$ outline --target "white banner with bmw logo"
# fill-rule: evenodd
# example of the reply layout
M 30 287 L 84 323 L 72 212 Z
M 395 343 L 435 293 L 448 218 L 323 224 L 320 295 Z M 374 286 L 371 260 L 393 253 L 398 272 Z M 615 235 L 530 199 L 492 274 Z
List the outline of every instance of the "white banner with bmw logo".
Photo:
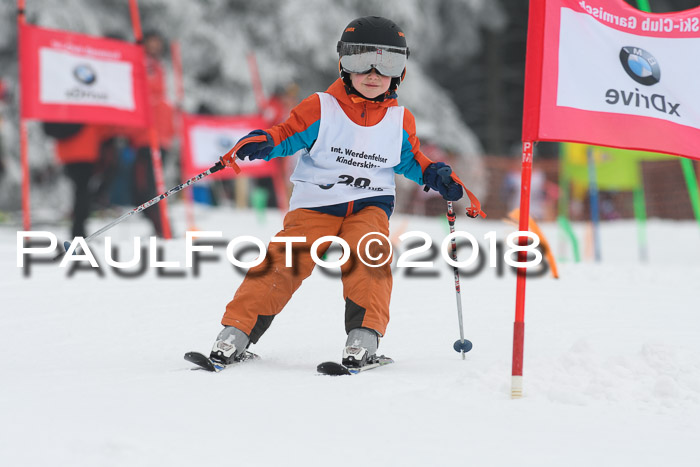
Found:
M 568 141 L 675 154 L 700 159 L 700 61 L 695 58 L 700 47 L 700 8 L 667 14 L 651 14 L 639 11 L 621 0 L 531 0 L 523 138 L 527 141 Z
M 20 25 L 20 80 L 22 95 L 22 117 L 46 121 L 106 124 L 141 127 L 147 126 L 145 68 L 142 48 L 127 42 L 41 28 L 30 25 Z
M 562 8 L 559 53 L 559 72 L 557 96 L 557 105 L 595 111 L 619 113 L 657 118 L 700 129 L 700 60 L 695 58 L 700 50 L 700 38 L 671 38 L 647 37 L 624 32 L 608 27 L 590 15 Z
M 50 48 L 41 48 L 39 52 L 40 83 L 39 96 L 40 102 L 50 104 L 83 105 L 106 106 L 120 109 L 133 110 L 135 106 L 134 100 L 131 63 L 88 57 Z

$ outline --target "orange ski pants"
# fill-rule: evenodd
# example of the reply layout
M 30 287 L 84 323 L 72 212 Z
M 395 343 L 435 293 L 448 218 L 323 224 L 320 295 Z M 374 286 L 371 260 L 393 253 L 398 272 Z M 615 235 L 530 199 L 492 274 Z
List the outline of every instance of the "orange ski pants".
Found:
M 292 267 L 286 267 L 285 242 L 270 242 L 266 258 L 261 264 L 250 269 L 234 297 L 228 304 L 222 320 L 223 325 L 235 327 L 248 334 L 254 344 L 268 328 L 273 319 L 284 307 L 305 278 L 309 276 L 316 265 L 310 254 L 311 245 L 319 238 L 325 236 L 337 236 L 346 241 L 350 247 L 350 258 L 341 268 L 345 306 L 345 322 L 346 332 L 359 327 L 371 328 L 383 336 L 389 321 L 389 308 L 392 285 L 391 260 L 378 267 L 369 267 L 357 258 L 357 245 L 365 234 L 376 231 L 388 237 L 389 223 L 386 213 L 378 207 L 370 206 L 346 217 L 340 217 L 305 209 L 297 209 L 289 212 L 285 217 L 282 230 L 276 237 L 306 237 L 305 242 L 292 243 Z M 361 251 L 368 249 L 371 257 L 386 259 L 390 252 L 387 241 L 366 243 L 368 239 L 379 239 L 378 235 L 368 237 L 361 242 Z M 318 248 L 318 257 L 322 256 L 331 243 L 323 243 Z M 368 264 L 373 264 L 364 253 L 363 258 Z

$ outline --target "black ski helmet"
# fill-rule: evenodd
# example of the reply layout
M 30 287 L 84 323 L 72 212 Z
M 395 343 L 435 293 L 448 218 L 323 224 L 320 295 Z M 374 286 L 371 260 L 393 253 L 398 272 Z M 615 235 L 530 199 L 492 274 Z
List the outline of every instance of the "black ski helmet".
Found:
M 407 58 L 410 52 L 407 46 L 405 35 L 399 26 L 389 19 L 377 16 L 366 16 L 351 21 L 345 28 L 337 45 L 337 51 L 339 54 L 339 60 L 343 55 L 343 44 L 369 44 L 395 47 L 401 49 L 405 49 L 405 54 Z M 390 90 L 394 92 L 405 76 L 405 67 L 402 75 L 391 80 Z M 340 74 L 346 85 L 351 86 L 350 77 L 348 72 L 344 71 L 339 61 L 339 69 Z

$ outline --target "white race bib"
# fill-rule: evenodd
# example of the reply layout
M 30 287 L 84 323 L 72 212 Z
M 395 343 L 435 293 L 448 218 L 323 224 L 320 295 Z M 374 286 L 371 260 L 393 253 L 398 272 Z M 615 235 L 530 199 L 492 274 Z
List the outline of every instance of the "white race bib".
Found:
M 400 163 L 403 134 L 403 124 L 404 108 L 399 106 L 389 107 L 384 117 L 378 124 L 368 127 L 357 125 L 346 115 L 334 97 L 326 93 L 318 93 L 321 106 L 321 116 L 318 138 L 310 151 L 302 153 L 295 170 L 291 177 L 294 187 L 290 202 L 290 209 L 307 208 L 332 205 L 375 196 L 395 195 L 394 167 Z

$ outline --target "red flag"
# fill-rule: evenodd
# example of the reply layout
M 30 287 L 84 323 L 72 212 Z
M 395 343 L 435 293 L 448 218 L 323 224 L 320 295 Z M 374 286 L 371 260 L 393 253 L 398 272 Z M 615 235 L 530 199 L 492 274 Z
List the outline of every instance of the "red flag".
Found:
M 20 26 L 20 80 L 22 88 L 22 118 L 61 122 L 85 122 L 140 127 L 147 126 L 144 87 L 145 73 L 142 47 L 127 42 L 41 28 L 25 24 Z
M 673 154 L 700 159 L 700 61 L 696 59 L 700 44 L 700 7 L 676 13 L 652 14 L 637 10 L 621 0 L 531 0 L 528 38 L 524 114 L 523 119 L 523 141 L 566 141 Z

